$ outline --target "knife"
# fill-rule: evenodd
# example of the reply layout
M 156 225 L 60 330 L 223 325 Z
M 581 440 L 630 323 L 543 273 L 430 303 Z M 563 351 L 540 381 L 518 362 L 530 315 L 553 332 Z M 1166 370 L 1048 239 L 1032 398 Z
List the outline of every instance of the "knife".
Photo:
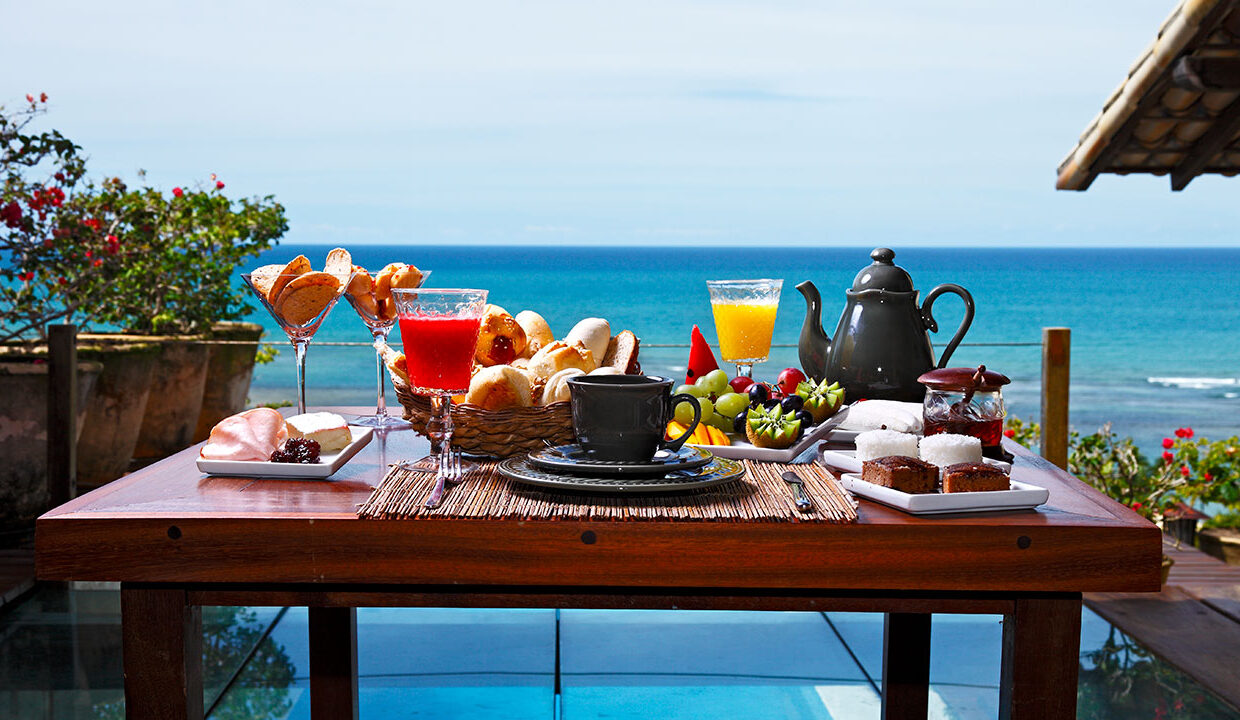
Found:
M 782 478 L 794 489 L 796 507 L 803 512 L 807 512 L 813 509 L 812 503 L 805 491 L 802 478 L 793 471 L 787 471 L 782 474 Z

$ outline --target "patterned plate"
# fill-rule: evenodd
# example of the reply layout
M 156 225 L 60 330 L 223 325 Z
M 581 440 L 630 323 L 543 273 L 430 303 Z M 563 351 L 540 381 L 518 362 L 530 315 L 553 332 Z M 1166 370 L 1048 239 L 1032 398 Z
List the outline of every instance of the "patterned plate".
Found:
M 546 448 L 530 453 L 529 460 L 532 466 L 545 471 L 593 476 L 662 476 L 675 471 L 690 470 L 706 466 L 713 457 L 712 452 L 695 447 L 683 446 L 677 451 L 659 450 L 649 462 L 608 461 L 591 458 L 578 444 L 569 444 L 551 448 Z
M 537 468 L 524 457 L 513 457 L 500 462 L 498 469 L 500 473 L 518 482 L 567 491 L 582 492 L 603 492 L 637 494 L 666 493 L 714 486 L 735 480 L 743 476 L 745 472 L 740 462 L 715 457 L 705 466 L 693 469 L 674 472 L 651 478 L 581 476 L 548 471 Z

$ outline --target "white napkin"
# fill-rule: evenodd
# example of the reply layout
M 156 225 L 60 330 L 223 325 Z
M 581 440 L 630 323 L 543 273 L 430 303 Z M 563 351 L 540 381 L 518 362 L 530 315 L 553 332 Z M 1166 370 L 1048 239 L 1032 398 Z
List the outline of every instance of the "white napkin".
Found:
M 838 426 L 840 430 L 864 431 L 884 428 L 900 432 L 920 434 L 923 428 L 922 421 L 922 403 L 917 403 L 882 400 L 867 400 L 852 404 L 842 412 L 847 413 Z

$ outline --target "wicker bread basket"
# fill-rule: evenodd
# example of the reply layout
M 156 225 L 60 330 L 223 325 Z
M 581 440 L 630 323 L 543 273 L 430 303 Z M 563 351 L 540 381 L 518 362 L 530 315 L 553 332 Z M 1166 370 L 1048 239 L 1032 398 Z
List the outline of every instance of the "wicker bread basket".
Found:
M 571 443 L 574 438 L 569 401 L 540 406 L 493 411 L 469 404 L 453 405 L 451 412 L 454 428 L 452 444 L 466 453 L 496 457 L 506 457 L 525 453 L 544 447 L 543 440 L 558 444 Z M 416 431 L 424 433 L 431 414 L 431 403 L 428 397 L 413 394 L 407 384 L 392 373 L 392 382 L 398 398 L 405 409 L 404 417 L 411 422 Z

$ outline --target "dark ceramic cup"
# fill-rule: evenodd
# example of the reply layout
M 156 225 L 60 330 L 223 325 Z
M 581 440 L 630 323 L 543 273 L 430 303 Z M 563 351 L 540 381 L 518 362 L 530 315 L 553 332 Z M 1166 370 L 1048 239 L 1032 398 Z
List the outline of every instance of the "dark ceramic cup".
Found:
M 649 462 L 660 449 L 679 450 L 701 419 L 701 407 L 696 398 L 687 394 L 671 395 L 673 381 L 668 378 L 640 375 L 581 375 L 566 380 L 570 390 L 573 427 L 578 441 L 587 454 L 596 459 L 623 462 Z M 665 430 L 679 402 L 690 402 L 694 410 L 694 419 L 687 432 L 671 441 L 663 441 Z

